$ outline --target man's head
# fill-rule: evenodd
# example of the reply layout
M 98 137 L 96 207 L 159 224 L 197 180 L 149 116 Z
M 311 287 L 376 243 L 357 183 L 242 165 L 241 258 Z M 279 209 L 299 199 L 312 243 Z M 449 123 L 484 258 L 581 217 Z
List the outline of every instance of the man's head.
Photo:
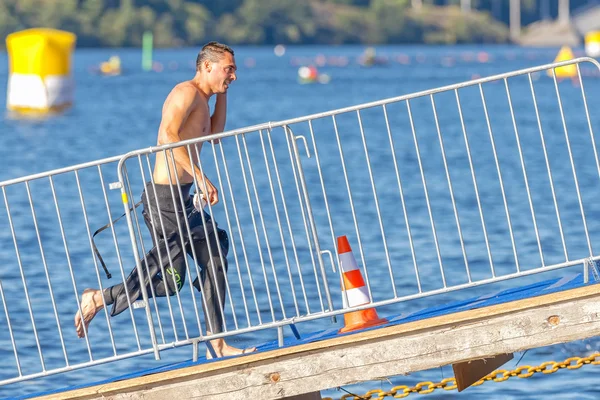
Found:
M 229 46 L 216 42 L 209 42 L 202 48 L 197 57 L 196 64 L 196 70 L 205 75 L 208 84 L 213 93 L 225 93 L 232 81 L 236 80 L 236 72 L 237 68 L 235 63 L 234 52 Z

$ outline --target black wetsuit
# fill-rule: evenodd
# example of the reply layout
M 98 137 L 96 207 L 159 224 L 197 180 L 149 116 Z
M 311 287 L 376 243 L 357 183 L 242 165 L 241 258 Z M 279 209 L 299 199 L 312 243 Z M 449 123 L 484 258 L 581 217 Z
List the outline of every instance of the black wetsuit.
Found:
M 194 208 L 192 200 L 189 194 L 191 184 L 180 185 L 185 208 L 182 213 L 181 200 L 177 186 L 155 184 L 156 196 L 153 185 L 149 182 L 142 193 L 143 215 L 146 224 L 151 233 L 154 247 L 141 260 L 143 272 L 148 275 L 145 280 L 147 286 L 150 281 L 155 295 L 161 297 L 173 295 L 183 287 L 186 275 L 186 253 L 192 256 L 192 245 L 199 265 L 201 286 L 197 276 L 192 285 L 202 291 L 207 305 L 204 309 L 207 329 L 213 333 L 221 333 L 223 328 L 223 310 L 225 299 L 225 275 L 227 268 L 228 237 L 226 231 L 218 228 L 216 238 L 210 215 L 203 211 L 205 228 L 202 214 Z M 115 316 L 129 307 L 124 285 L 121 283 L 103 290 L 104 299 L 107 306 L 113 304 L 111 316 Z M 137 269 L 135 267 L 126 280 L 127 288 L 131 302 L 141 299 L 142 295 Z M 194 262 L 190 262 L 191 273 L 195 272 Z M 189 240 L 186 218 L 191 232 L 191 240 Z M 146 292 L 151 296 L 150 286 Z M 173 189 L 175 200 L 170 190 Z M 155 240 L 158 236 L 158 246 Z

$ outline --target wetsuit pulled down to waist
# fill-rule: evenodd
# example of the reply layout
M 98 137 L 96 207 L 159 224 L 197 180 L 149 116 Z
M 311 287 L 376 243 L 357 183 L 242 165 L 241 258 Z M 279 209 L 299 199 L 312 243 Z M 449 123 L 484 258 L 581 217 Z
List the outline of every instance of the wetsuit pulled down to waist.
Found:
M 142 195 L 143 208 L 142 213 L 153 240 L 153 248 L 143 256 L 141 263 L 149 298 L 153 294 L 158 297 L 169 296 L 182 289 L 187 274 L 186 255 L 188 254 L 197 260 L 201 275 L 193 281 L 193 286 L 202 291 L 206 306 L 204 311 L 208 329 L 214 333 L 222 332 L 223 316 L 223 309 L 225 298 L 225 274 L 227 270 L 228 237 L 226 231 L 218 228 L 213 222 L 209 213 L 196 211 L 189 193 L 191 184 L 179 186 L 161 185 L 148 183 Z M 111 315 L 116 316 L 128 307 L 127 292 L 131 303 L 142 298 L 140 280 L 136 267 L 126 279 L 126 288 L 122 283 L 103 290 L 106 305 L 113 304 Z M 193 261 L 190 260 L 190 273 L 196 271 Z
M 192 184 L 185 184 L 180 186 L 182 194 L 180 194 L 177 186 L 153 184 L 148 182 L 141 197 L 143 205 L 142 213 L 146 224 L 152 235 L 153 244 L 156 245 L 156 239 L 162 239 L 171 237 L 175 235 L 186 237 L 191 233 L 192 241 L 203 240 L 206 235 L 210 236 L 214 230 L 212 219 L 210 215 L 204 211 L 201 213 L 194 208 L 192 199 L 189 193 Z

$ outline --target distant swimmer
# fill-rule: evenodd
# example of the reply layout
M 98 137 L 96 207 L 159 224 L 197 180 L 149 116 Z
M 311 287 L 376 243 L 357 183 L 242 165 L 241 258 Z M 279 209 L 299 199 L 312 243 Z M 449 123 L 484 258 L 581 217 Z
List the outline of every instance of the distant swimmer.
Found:
M 212 205 L 216 205 L 220 199 L 217 189 L 198 167 L 201 142 L 197 152 L 193 151 L 191 159 L 186 147 L 175 147 L 172 152 L 173 157 L 167 152 L 157 154 L 153 174 L 153 181 L 147 183 L 141 196 L 145 223 L 150 231 L 154 246 L 141 261 L 143 268 L 150 274 L 143 279 L 150 294 L 150 285 L 156 296 L 172 296 L 182 289 L 186 275 L 186 253 L 196 257 L 201 272 L 192 285 L 203 293 L 204 312 L 208 335 L 223 332 L 226 285 L 225 275 L 228 267 L 226 256 L 229 248 L 227 231 L 217 228 L 198 200 L 194 201 L 190 195 L 190 190 L 196 177 L 198 193 Z M 158 133 L 158 146 L 222 132 L 225 128 L 227 105 L 227 91 L 232 82 L 237 79 L 234 52 L 229 46 L 211 41 L 203 47 L 197 56 L 195 76 L 190 80 L 177 84 L 168 95 L 163 105 L 161 122 Z M 112 305 L 111 316 L 115 316 L 129 307 L 127 292 L 131 302 L 142 299 L 141 280 L 135 267 L 125 282 L 102 290 L 88 288 L 82 293 L 81 310 L 75 314 L 75 325 L 78 337 L 84 337 L 90 322 L 103 307 Z M 256 348 L 240 349 L 228 345 L 221 338 L 210 341 L 217 356 L 228 356 L 252 352 Z M 211 117 L 208 101 L 216 93 L 216 103 Z M 182 198 L 185 207 L 182 211 Z

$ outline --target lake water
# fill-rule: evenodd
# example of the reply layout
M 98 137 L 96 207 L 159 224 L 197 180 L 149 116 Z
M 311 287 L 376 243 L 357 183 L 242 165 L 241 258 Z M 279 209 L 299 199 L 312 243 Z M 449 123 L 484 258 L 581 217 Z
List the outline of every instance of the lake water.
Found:
M 240 47 L 235 49 L 239 69 L 238 78 L 229 91 L 227 130 L 271 121 L 277 121 L 402 95 L 491 75 L 552 62 L 559 49 L 526 49 L 508 46 L 427 47 L 423 46 L 377 47 L 377 55 L 387 58 L 388 64 L 366 68 L 356 63 L 365 48 L 356 46 L 316 47 L 290 47 L 282 58 L 275 56 L 271 47 Z M 4 144 L 0 149 L 0 181 L 103 158 L 154 145 L 163 101 L 174 84 L 192 77 L 197 49 L 156 50 L 157 71 L 143 72 L 140 67 L 141 53 L 138 49 L 77 49 L 74 55 L 73 67 L 76 90 L 74 106 L 63 114 L 34 120 L 12 118 L 6 113 L 0 114 L 0 129 Z M 600 391 L 594 387 L 598 373 L 593 365 L 577 370 L 562 370 L 549 376 L 539 374 L 529 379 L 512 379 L 503 383 L 488 383 L 461 393 L 462 397 L 501 399 L 532 399 L 548 396 L 559 398 L 598 398 Z M 0 387 L 0 396 L 9 397 L 83 383 L 126 373 L 152 364 L 152 358 L 142 357 L 62 375 Z M 598 350 L 600 340 L 594 339 L 530 350 L 524 356 L 519 365 L 536 365 L 548 360 L 561 361 L 572 356 L 582 356 Z M 388 390 L 395 385 L 413 385 L 421 381 L 437 381 L 452 376 L 451 367 L 446 367 L 380 381 L 344 386 L 347 390 L 361 395 L 374 388 Z M 588 199 L 596 194 L 598 187 L 595 164 L 584 139 L 580 140 L 574 135 L 574 152 L 581 151 L 579 174 L 585 176 L 581 184 Z M 598 71 L 588 64 L 583 71 L 594 133 L 600 132 L 600 121 L 596 112 L 600 103 Z M 300 65 L 318 62 L 325 61 L 318 71 L 331 77 L 328 84 L 299 84 L 297 71 Z M 106 77 L 96 74 L 97 66 L 112 55 L 120 55 L 124 73 L 120 76 Z M 581 90 L 569 81 L 561 83 L 565 111 L 580 104 Z M 511 86 L 516 110 L 528 107 L 523 101 L 529 90 L 528 81 L 522 80 Z M 276 332 L 270 331 L 251 334 L 233 343 L 244 346 L 276 339 Z M 535 116 L 531 108 L 523 120 L 521 134 L 525 137 L 538 134 Z M 600 219 L 600 206 L 590 200 L 586 213 L 591 230 L 596 233 Z M 442 299 L 428 299 L 419 306 L 433 305 L 437 301 L 452 301 L 486 291 L 455 292 Z M 478 91 L 461 93 L 466 116 L 480 99 Z M 8 71 L 6 53 L 0 53 L 0 93 L 5 93 Z M 166 352 L 161 363 L 189 359 L 190 350 Z M 551 79 L 536 76 L 536 82 L 549 97 L 554 89 Z M 0 265 L 0 277 L 5 288 L 11 285 L 11 279 L 21 279 Z M 572 132 L 587 132 L 588 126 L 582 113 L 574 123 Z M 489 99 L 492 110 L 506 106 L 506 100 L 494 95 L 493 87 Z M 328 320 L 300 326 L 307 331 L 330 328 Z M 461 124 L 456 119 L 446 121 L 445 129 L 460 135 Z M 485 119 L 479 118 L 469 126 L 487 135 Z M 564 209 L 563 218 L 578 217 L 576 203 Z M 540 97 L 540 112 L 551 116 L 557 109 L 545 106 L 543 93 Z M 561 254 L 560 244 L 553 244 L 546 255 L 551 258 Z M 455 392 L 432 393 L 429 398 L 446 398 L 460 395 Z M 445 267 L 450 275 L 457 274 L 462 265 L 449 263 Z M 322 391 L 323 396 L 339 397 L 346 393 L 333 389 Z M 548 189 L 536 186 L 534 181 L 532 188 L 533 196 L 541 196 Z M 536 254 L 536 243 L 525 243 L 524 253 Z M 420 107 L 427 107 L 415 101 L 415 123 L 418 129 Z M 568 162 L 563 146 L 552 155 Z M 442 226 L 438 232 L 441 238 L 456 235 Z M 510 115 L 506 113 L 504 122 L 508 133 L 512 128 Z M 560 119 L 555 119 L 552 128 L 562 135 Z M 432 193 L 445 182 L 430 180 Z M 2 251 L 14 252 L 11 242 L 1 244 Z M 574 246 L 573 253 L 586 250 L 585 242 Z M 435 152 L 424 143 L 424 159 Z M 517 354 L 505 368 L 512 368 L 522 354 Z M 485 144 L 473 141 L 474 155 Z M 328 152 L 321 152 L 322 165 L 327 165 Z M 54 351 L 59 359 L 62 352 L 58 342 Z M 6 108 L 4 96 L 0 96 L 0 110 Z M 470 220 L 474 226 L 479 222 L 475 212 Z M 439 106 L 442 122 L 445 105 L 442 101 Z M 368 212 L 358 197 L 359 211 Z M 415 198 L 412 205 L 418 209 L 420 200 Z M 559 271 L 547 276 L 560 276 L 566 271 Z M 502 287 L 521 284 L 511 281 Z M 543 279 L 535 276 L 525 282 Z M 5 367 L 14 368 L 11 360 Z M 533 174 L 544 173 L 533 168 Z

